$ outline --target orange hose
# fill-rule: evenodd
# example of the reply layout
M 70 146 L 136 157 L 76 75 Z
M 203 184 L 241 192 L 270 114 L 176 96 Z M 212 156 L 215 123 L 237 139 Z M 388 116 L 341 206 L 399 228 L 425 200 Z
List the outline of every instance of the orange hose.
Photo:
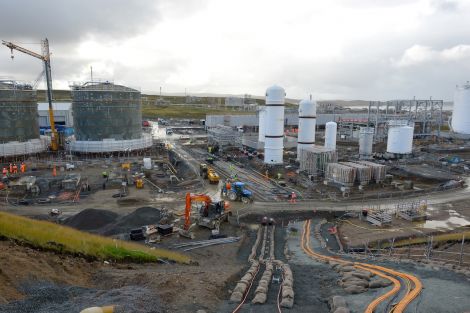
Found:
M 418 278 L 412 275 L 400 272 L 380 266 L 365 263 L 355 262 L 352 264 L 357 268 L 368 271 L 391 281 L 394 285 L 393 289 L 373 300 L 368 306 L 365 311 L 367 313 L 373 313 L 377 306 L 391 296 L 397 293 L 401 287 L 401 283 L 395 278 L 382 273 L 383 272 L 409 280 L 414 283 L 414 290 L 408 290 L 404 297 L 397 305 L 393 311 L 397 313 L 402 313 L 411 302 L 419 295 L 422 290 L 423 285 Z M 311 221 L 309 220 L 304 223 L 304 229 L 301 238 L 301 247 L 309 256 L 322 260 L 328 260 L 344 264 L 348 264 L 352 262 L 334 258 L 316 253 L 310 248 L 310 227 Z

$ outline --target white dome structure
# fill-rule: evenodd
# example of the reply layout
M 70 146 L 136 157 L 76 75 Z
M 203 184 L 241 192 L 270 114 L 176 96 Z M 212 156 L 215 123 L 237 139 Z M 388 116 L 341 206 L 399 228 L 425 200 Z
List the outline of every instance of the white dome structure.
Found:
M 299 128 L 298 132 L 297 153 L 297 159 L 300 155 L 300 150 L 307 147 L 312 147 L 315 142 L 316 114 L 316 102 L 311 100 L 303 99 L 299 104 Z
M 279 86 L 275 85 L 270 87 L 266 91 L 266 105 L 265 126 L 264 124 L 265 130 L 264 163 L 274 165 L 283 163 L 283 150 L 284 128 L 284 107 L 286 94 L 284 89 Z

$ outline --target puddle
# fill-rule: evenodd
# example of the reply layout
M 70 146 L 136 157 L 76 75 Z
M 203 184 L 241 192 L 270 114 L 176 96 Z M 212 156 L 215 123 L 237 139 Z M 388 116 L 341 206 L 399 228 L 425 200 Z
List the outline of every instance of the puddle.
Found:
M 423 223 L 416 224 L 420 227 L 432 229 L 434 228 L 439 229 L 437 228 L 446 229 L 453 229 L 458 227 L 469 226 L 470 226 L 470 221 L 454 210 L 448 210 L 449 216 L 450 217 L 444 220 L 428 220 Z
M 464 218 L 452 216 L 446 220 L 429 220 L 423 223 L 418 225 L 419 226 L 423 228 L 438 229 L 436 228 L 453 229 L 459 227 L 466 226 L 470 226 L 470 221 Z

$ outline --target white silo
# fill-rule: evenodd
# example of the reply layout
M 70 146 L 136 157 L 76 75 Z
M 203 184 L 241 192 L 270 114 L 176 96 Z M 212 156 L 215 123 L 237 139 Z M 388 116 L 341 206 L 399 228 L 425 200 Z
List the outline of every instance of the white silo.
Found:
M 361 159 L 368 159 L 372 157 L 373 138 L 374 134 L 374 128 L 370 127 L 362 127 L 360 128 L 359 137 L 359 155 Z
M 264 164 L 283 164 L 283 149 L 284 127 L 284 117 L 285 91 L 281 86 L 273 85 L 266 90 L 266 105 L 265 128 Z
M 315 142 L 316 113 L 316 102 L 312 100 L 307 100 L 305 99 L 299 102 L 299 122 L 297 148 L 297 159 L 300 155 L 300 150 L 306 147 L 312 147 Z
M 265 127 L 266 121 L 265 123 L 266 114 L 266 110 L 265 106 L 260 106 L 259 109 L 258 113 L 259 121 L 259 126 L 258 130 L 259 134 L 259 138 L 258 141 L 260 142 L 264 142 L 265 140 Z
M 452 118 L 451 124 L 454 132 L 464 134 L 470 134 L 470 85 L 468 81 L 465 85 L 461 86 L 457 86 L 454 94 L 454 98 Z
M 410 154 L 412 151 L 413 137 L 414 131 L 414 127 L 406 125 L 402 126 L 399 126 L 399 123 L 389 123 L 389 126 L 387 142 L 387 152 L 395 154 Z
M 336 148 L 337 125 L 337 123 L 331 121 L 326 123 L 325 128 L 325 141 L 324 145 L 326 149 L 327 148 L 335 150 Z

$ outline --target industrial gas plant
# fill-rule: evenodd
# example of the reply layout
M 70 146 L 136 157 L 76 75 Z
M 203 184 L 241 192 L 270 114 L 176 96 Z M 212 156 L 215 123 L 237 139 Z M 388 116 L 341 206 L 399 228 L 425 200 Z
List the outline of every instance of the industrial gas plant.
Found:
M 10 42 L 2 42 L 9 49 L 29 55 L 43 62 L 47 90 L 37 90 L 37 82 L 27 83 L 11 80 L 0 80 L 0 158 L 2 173 L 0 184 L 0 206 L 8 212 L 41 220 L 40 227 L 29 221 L 27 229 L 51 229 L 41 244 L 34 232 L 16 234 L 17 229 L 6 231 L 7 219 L 0 215 L 0 238 L 10 238 L 12 243 L 21 243 L 45 253 L 68 254 L 57 266 L 62 266 L 72 258 L 81 258 L 106 271 L 105 280 L 132 281 L 140 282 L 132 298 L 154 283 L 158 294 L 170 298 L 162 290 L 173 284 L 191 294 L 195 308 L 218 312 L 258 312 L 281 312 L 285 309 L 301 312 L 322 308 L 319 312 L 384 312 L 411 312 L 421 305 L 432 311 L 424 299 L 434 276 L 417 268 L 425 264 L 428 271 L 446 270 L 452 273 L 446 282 L 470 278 L 470 245 L 467 228 L 470 224 L 469 197 L 467 182 L 470 172 L 470 83 L 456 87 L 453 104 L 432 98 L 382 101 L 366 101 L 348 106 L 334 101 L 317 99 L 306 90 L 304 99 L 288 98 L 289 88 L 274 85 L 259 91 L 260 96 L 227 97 L 224 105 L 220 97 L 147 95 L 138 90 L 105 79 L 71 83 L 59 102 L 55 102 L 48 40 L 43 40 L 41 53 L 33 52 Z M 208 289 L 218 296 L 208 302 L 192 296 L 192 291 Z M 156 268 L 120 266 L 120 262 L 159 262 Z M 106 241 L 106 247 L 92 255 L 87 240 Z M 179 312 L 181 305 L 171 295 L 169 311 Z M 103 307 L 94 307 L 85 312 L 113 312 Z M 202 289 L 200 284 L 216 272 L 213 279 Z M 185 283 L 194 276 L 198 281 L 188 288 Z M 195 111 L 203 111 L 206 118 L 192 117 Z M 195 265 L 175 269 L 177 262 Z M 177 271 L 191 271 L 184 280 Z M 102 277 L 93 272 L 86 277 Z M 182 110 L 185 117 L 175 117 Z M 131 272 L 138 276 L 128 280 Z M 43 93 L 46 101 L 37 99 Z

